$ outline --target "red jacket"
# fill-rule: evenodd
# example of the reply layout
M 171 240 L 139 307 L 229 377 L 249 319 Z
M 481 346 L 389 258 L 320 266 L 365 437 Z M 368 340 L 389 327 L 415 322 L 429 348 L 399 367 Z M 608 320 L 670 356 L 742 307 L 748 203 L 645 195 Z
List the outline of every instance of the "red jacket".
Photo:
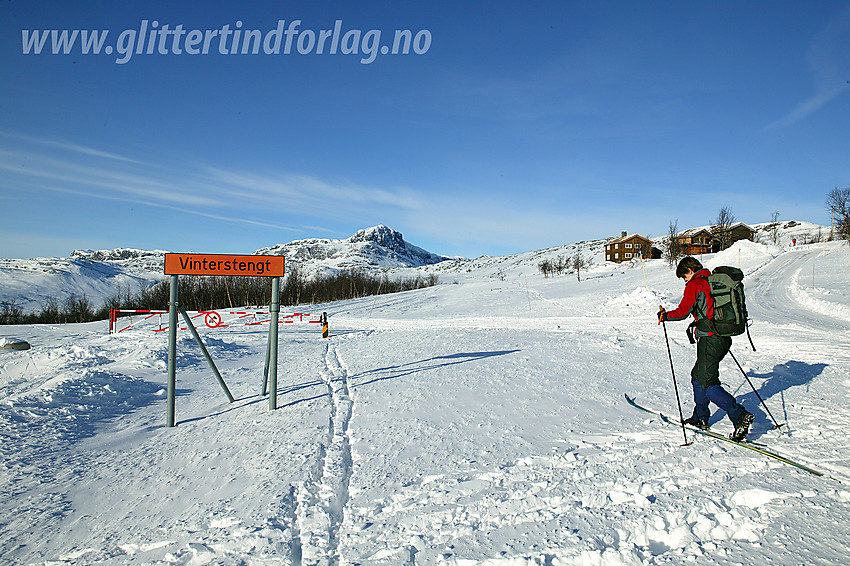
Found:
M 695 321 L 707 318 L 709 319 L 713 317 L 713 300 L 711 297 L 711 288 L 706 278 L 710 275 L 710 271 L 706 269 L 702 269 L 686 284 L 682 301 L 677 308 L 665 314 L 665 320 L 671 320 L 676 321 L 685 319 L 689 315 L 693 315 Z

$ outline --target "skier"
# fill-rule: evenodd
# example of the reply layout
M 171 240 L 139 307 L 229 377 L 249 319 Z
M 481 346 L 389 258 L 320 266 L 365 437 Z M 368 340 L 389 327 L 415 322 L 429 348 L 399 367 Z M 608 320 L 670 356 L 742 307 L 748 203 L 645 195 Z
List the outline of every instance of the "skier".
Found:
M 719 364 L 729 351 L 732 343 L 731 337 L 723 336 L 692 327 L 697 343 L 697 359 L 691 373 L 695 407 L 692 415 L 684 423 L 705 430 L 709 429 L 710 401 L 726 412 L 734 427 L 734 431 L 730 438 L 739 442 L 746 437 L 750 425 L 754 420 L 754 415 L 749 412 L 729 393 L 723 388 L 719 380 Z M 695 257 L 687 256 L 679 262 L 676 272 L 677 277 L 684 279 L 686 284 L 682 301 L 676 309 L 668 312 L 662 307 L 658 313 L 659 325 L 663 321 L 682 321 L 692 314 L 696 321 L 703 319 L 711 319 L 713 312 L 713 300 L 711 296 L 711 289 L 707 279 L 710 274 Z

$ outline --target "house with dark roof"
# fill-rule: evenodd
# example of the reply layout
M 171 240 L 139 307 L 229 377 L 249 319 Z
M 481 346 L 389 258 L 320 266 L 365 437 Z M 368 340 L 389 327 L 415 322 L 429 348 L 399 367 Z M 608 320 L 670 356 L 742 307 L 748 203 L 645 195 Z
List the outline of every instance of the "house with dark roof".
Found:
M 630 235 L 624 231 L 620 237 L 610 240 L 605 246 L 605 260 L 618 263 L 638 258 L 650 259 L 652 256 L 652 242 L 648 239 L 637 234 Z
M 714 237 L 708 229 L 704 228 L 694 228 L 681 232 L 676 236 L 682 251 L 686 255 L 698 255 L 711 253 Z
M 712 245 L 712 252 L 718 252 L 729 247 L 736 242 L 742 240 L 748 240 L 753 241 L 755 236 L 755 230 L 741 221 L 729 226 L 725 239 L 721 233 L 718 226 L 712 226 L 712 232 L 714 239 Z
M 684 255 L 698 255 L 718 252 L 729 247 L 737 241 L 746 239 L 752 241 L 755 235 L 755 230 L 741 221 L 730 226 L 724 235 L 718 226 L 706 226 L 685 230 L 676 235 Z

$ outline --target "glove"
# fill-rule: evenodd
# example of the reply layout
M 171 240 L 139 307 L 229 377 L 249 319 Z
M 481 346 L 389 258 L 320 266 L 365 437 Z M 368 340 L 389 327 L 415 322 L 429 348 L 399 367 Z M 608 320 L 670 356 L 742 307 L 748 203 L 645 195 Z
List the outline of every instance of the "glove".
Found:
M 658 322 L 659 326 L 665 319 L 666 321 L 665 315 L 666 317 L 666 310 L 662 307 L 664 306 L 660 306 L 659 309 L 657 316 L 658 316 Z

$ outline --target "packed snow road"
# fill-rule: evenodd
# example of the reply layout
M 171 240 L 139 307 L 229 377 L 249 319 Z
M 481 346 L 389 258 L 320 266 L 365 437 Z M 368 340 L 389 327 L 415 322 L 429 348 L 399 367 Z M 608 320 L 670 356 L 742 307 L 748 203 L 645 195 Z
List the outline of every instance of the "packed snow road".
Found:
M 782 254 L 758 269 L 752 275 L 754 283 L 747 285 L 748 303 L 752 305 L 750 315 L 754 318 L 776 323 L 797 324 L 811 331 L 820 332 L 836 337 L 850 333 L 850 311 L 847 307 L 850 290 L 847 279 L 850 266 L 842 256 L 842 250 L 830 246 L 828 253 L 832 256 L 828 259 L 820 245 L 810 245 L 800 249 Z
M 289 326 L 282 332 L 279 409 L 271 413 L 260 391 L 266 334 L 262 331 L 207 330 L 203 336 L 237 402 L 229 404 L 195 345 L 182 335 L 179 343 L 177 428 L 164 425 L 165 338 L 142 329 L 108 338 L 102 325 L 0 328 L 2 335 L 25 332 L 34 349 L 26 353 L 2 352 L 0 379 L 4 492 L 0 496 L 0 560 L 10 563 L 95 564 L 469 565 L 843 563 L 850 552 L 850 448 L 844 432 L 850 424 L 847 332 L 827 340 L 830 324 L 847 324 L 806 306 L 814 300 L 850 307 L 845 280 L 825 278 L 812 288 L 798 275 L 808 258 L 753 245 L 708 259 L 712 264 L 740 262 L 745 270 L 757 353 L 737 338 L 734 351 L 765 401 L 791 434 L 770 430 L 771 421 L 731 360 L 722 366 L 722 380 L 757 415 L 753 437 L 826 473 L 822 478 L 713 439 L 699 438 L 684 448 L 680 431 L 625 404 L 623 392 L 671 414 L 677 412 L 664 339 L 654 315 L 659 303 L 674 307 L 681 296 L 682 285 L 661 261 L 641 266 L 598 266 L 581 283 L 569 277 L 544 278 L 533 271 L 441 274 L 441 286 L 407 293 L 321 306 L 331 314 L 331 339 L 322 341 L 315 328 Z M 695 356 L 681 325 L 669 324 L 671 351 L 685 410 L 691 408 L 687 377 Z M 850 250 L 835 245 L 821 261 L 825 272 L 845 272 Z M 715 414 L 711 427 L 728 433 L 728 421 Z M 780 292 L 797 284 L 797 294 Z

